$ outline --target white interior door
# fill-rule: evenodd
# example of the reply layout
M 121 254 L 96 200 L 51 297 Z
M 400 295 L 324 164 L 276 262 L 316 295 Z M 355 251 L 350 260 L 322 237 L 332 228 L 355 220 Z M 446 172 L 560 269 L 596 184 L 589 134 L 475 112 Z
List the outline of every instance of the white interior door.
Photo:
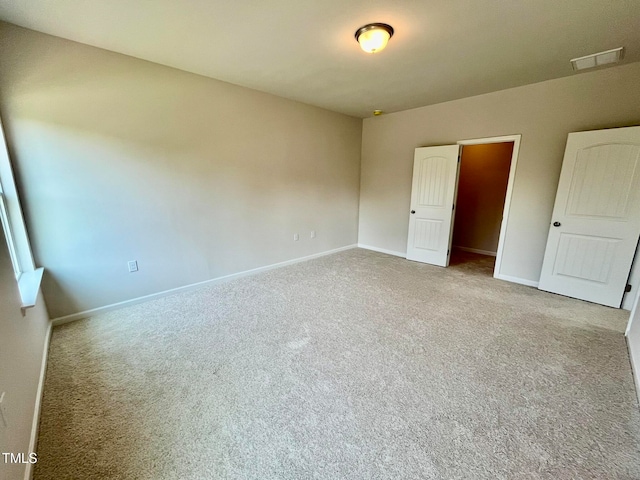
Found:
M 569 134 L 544 259 L 539 289 L 614 307 L 620 307 L 640 232 L 640 126 Z
M 408 236 L 407 259 L 442 266 L 448 266 L 452 234 L 453 207 L 456 193 L 460 149 L 459 145 L 418 148 L 415 150 Z

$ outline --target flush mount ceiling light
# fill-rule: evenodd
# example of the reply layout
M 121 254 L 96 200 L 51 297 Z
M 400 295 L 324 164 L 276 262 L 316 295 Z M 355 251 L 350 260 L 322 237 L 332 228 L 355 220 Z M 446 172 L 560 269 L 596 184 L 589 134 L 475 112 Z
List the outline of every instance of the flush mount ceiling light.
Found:
M 391 26 L 383 23 L 371 23 L 359 28 L 355 33 L 355 37 L 364 52 L 375 53 L 385 48 L 389 39 L 393 36 L 394 30 Z
M 624 47 L 620 47 L 615 49 L 605 51 L 581 57 L 570 60 L 574 71 L 592 68 L 608 64 L 619 62 L 623 55 L 623 51 Z

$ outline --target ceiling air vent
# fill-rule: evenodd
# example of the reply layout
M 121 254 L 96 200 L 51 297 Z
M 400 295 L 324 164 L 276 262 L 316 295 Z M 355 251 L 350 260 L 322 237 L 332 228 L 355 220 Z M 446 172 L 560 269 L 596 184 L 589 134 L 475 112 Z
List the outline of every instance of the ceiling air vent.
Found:
M 608 64 L 617 63 L 622 59 L 624 46 L 614 49 L 605 51 L 581 57 L 570 60 L 574 71 L 575 71 L 593 68 Z

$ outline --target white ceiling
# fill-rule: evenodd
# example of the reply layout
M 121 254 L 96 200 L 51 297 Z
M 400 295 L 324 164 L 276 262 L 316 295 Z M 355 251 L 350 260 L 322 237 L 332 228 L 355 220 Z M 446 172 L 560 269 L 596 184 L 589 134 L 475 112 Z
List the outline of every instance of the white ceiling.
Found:
M 374 109 L 393 112 L 574 74 L 569 59 L 621 46 L 627 47 L 623 64 L 640 60 L 640 0 L 180 0 L 0 0 L 0 19 L 32 29 L 311 104 L 358 117 L 370 117 Z M 369 22 L 389 22 L 396 32 L 385 51 L 373 55 L 362 53 L 353 36 L 357 28 Z

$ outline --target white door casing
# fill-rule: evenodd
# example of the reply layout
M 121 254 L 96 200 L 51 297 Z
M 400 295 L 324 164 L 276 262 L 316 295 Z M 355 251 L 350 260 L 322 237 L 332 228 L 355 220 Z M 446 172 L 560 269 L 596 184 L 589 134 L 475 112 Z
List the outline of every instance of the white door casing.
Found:
M 636 251 L 634 256 L 634 260 L 631 267 L 628 281 L 629 287 L 628 292 L 625 292 L 622 302 L 621 308 L 629 311 L 632 309 L 634 301 L 639 290 L 640 285 L 640 244 L 636 247 Z
M 456 193 L 460 150 L 460 145 L 443 146 L 419 148 L 415 149 L 409 224 L 407 251 L 407 259 L 442 266 L 448 266 L 451 245 L 453 220 L 453 207 Z
M 539 289 L 614 307 L 620 307 L 640 232 L 640 126 L 569 134 L 567 142 L 539 284 Z
M 636 387 L 636 394 L 638 398 L 640 402 L 640 290 L 638 290 L 634 298 L 628 325 L 625 334 L 627 339 L 627 343 L 633 375 Z
M 508 276 L 503 274 L 501 270 L 507 230 L 510 213 L 510 207 L 513 194 L 519 149 L 521 138 L 519 133 L 514 135 L 463 140 L 456 142 L 462 146 L 471 145 L 512 142 L 513 148 L 506 193 L 503 210 L 503 216 L 500 231 L 494 270 L 494 277 L 507 281 L 514 281 L 513 277 Z M 535 282 L 536 287 L 539 282 Z

